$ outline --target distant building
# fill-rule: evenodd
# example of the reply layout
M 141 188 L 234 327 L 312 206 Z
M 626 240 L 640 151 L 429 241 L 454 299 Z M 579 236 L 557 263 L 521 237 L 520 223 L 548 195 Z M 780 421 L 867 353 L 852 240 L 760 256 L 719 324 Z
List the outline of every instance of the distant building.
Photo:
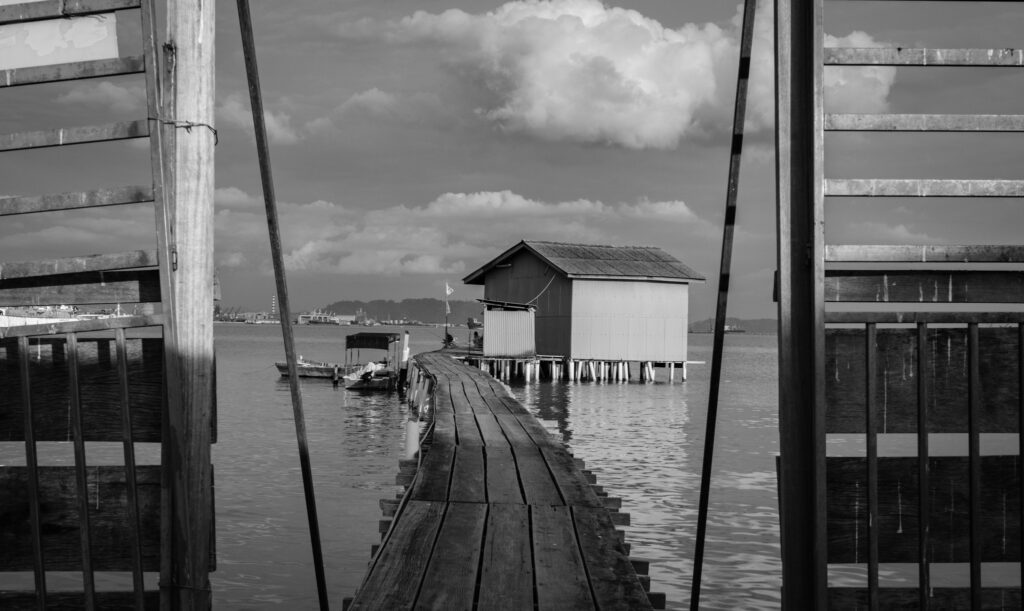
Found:
M 536 354 L 560 356 L 576 360 L 681 362 L 687 360 L 688 293 L 690 283 L 704 282 L 704 277 L 659 248 L 630 246 L 622 247 L 531 241 L 522 241 L 464 278 L 463 283 L 484 286 L 485 319 L 484 338 L 484 355 L 521 356 L 532 348 Z M 532 347 L 526 345 L 528 339 L 522 335 L 533 332 Z M 508 314 L 487 316 L 500 311 Z

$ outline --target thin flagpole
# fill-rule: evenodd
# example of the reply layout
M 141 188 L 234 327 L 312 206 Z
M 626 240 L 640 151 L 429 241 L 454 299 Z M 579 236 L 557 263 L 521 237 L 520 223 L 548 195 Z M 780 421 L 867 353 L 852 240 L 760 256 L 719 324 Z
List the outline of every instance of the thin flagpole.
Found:
M 305 426 L 301 392 L 299 386 L 294 346 L 294 338 L 290 316 L 290 305 L 283 259 L 279 227 L 261 94 L 255 51 L 255 46 L 248 0 L 237 0 L 242 41 L 252 108 L 255 135 L 258 152 L 278 298 L 279 316 L 283 334 L 298 447 L 316 577 L 320 609 L 325 610 L 329 609 L 316 506 Z
M 700 591 L 707 518 L 717 415 L 722 356 L 728 297 L 733 239 L 738 191 L 746 101 L 755 12 L 757 0 L 745 0 L 736 95 L 725 214 L 713 346 L 711 373 L 702 469 L 695 551 L 690 604 L 691 611 L 698 611 L 700 604 Z

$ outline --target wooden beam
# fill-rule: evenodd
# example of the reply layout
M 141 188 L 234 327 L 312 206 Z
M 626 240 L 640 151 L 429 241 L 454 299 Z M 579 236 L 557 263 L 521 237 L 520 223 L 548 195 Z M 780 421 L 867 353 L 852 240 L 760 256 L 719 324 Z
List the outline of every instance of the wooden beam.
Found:
M 93 331 L 103 331 L 121 328 L 127 329 L 132 328 L 161 326 L 165 317 L 161 314 L 100 319 L 81 320 L 0 328 L 0 338 L 12 338 L 26 336 L 38 336 Z
M 966 66 L 1017 67 L 1024 66 L 1024 49 L 946 49 L 924 48 L 887 48 L 883 47 L 869 48 L 836 47 L 824 49 L 824 60 L 826 65 L 873 65 L 948 66 Z
M 875 302 L 932 304 L 949 303 L 972 303 L 1015 304 L 1024 303 L 1024 271 L 924 270 L 839 270 L 833 269 L 826 272 L 825 284 L 825 300 L 831 302 Z
M 136 8 L 140 7 L 140 0 L 45 0 L 0 6 L 0 26 L 42 20 L 83 16 L 105 13 L 120 10 Z
M 45 608 L 68 609 L 80 609 L 85 607 L 83 592 L 49 592 L 44 599 L 36 592 L 1 591 L 0 596 L 0 608 L 11 609 L 27 609 L 38 608 L 44 602 L 52 605 Z M 104 609 L 124 609 L 139 608 L 133 606 L 136 602 L 133 592 L 123 591 L 100 591 L 95 593 L 96 602 L 98 607 Z M 144 608 L 150 609 L 159 608 L 159 591 L 153 590 L 144 593 Z
M 951 245 L 947 244 L 931 245 L 865 245 L 837 244 L 826 246 L 825 259 L 826 263 L 843 262 L 925 263 L 980 263 L 984 262 L 1015 263 L 1024 263 L 1024 246 L 1018 245 Z
M 118 188 L 33 196 L 24 196 L 0 198 L 0 216 L 95 207 L 152 202 L 153 198 L 152 188 L 148 186 L 127 186 Z
M 144 69 L 144 61 L 142 56 L 131 56 L 110 59 L 96 60 L 0 70 L 0 88 L 102 77 L 107 76 L 122 75 L 142 73 Z
M 118 122 L 104 125 L 64 128 L 0 135 L 0 151 L 8 151 L 51 147 L 78 144 L 111 141 L 145 137 L 149 135 L 148 120 L 142 120 Z
M 829 197 L 1024 197 L 1024 180 L 952 179 L 827 179 L 825 183 L 825 195 Z
M 137 271 L 91 272 L 34 278 L 20 278 L 0 281 L 0 306 L 109 304 L 154 303 L 160 301 L 159 280 L 157 270 L 139 270 Z
M 138 250 L 120 253 L 89 255 L 85 256 L 37 261 L 8 263 L 0 262 L 0 280 L 57 275 L 63 274 L 131 269 L 158 266 L 156 251 L 149 250 Z
M 924 132 L 1016 132 L 1024 131 L 1024 115 L 967 115 L 945 114 L 826 114 L 825 119 L 825 131 L 873 131 Z
M 975 322 L 986 324 L 1015 324 L 1024 321 L 1024 312 L 970 311 L 906 311 L 890 312 L 868 311 L 828 311 L 826 315 L 826 322 L 830 324 L 844 324 L 883 323 L 895 324 L 940 323 L 961 324 Z

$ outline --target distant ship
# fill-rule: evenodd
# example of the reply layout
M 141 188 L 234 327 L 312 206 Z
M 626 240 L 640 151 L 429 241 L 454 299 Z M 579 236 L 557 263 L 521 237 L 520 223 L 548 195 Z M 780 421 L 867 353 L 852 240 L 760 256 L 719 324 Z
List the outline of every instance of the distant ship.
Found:
M 733 325 L 728 325 L 728 324 L 724 326 L 724 333 L 745 333 L 746 330 L 737 326 Z

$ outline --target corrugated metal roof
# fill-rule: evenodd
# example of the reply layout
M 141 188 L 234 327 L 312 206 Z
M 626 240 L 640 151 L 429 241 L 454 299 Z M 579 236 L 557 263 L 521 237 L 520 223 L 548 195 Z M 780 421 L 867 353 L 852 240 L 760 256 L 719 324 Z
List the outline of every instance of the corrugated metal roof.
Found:
M 570 278 L 584 277 L 639 278 L 703 281 L 704 277 L 674 257 L 657 247 L 593 245 L 537 241 L 522 241 L 506 251 L 501 255 L 472 273 L 463 280 L 467 284 L 482 284 L 484 275 L 489 269 L 507 259 L 524 248 L 529 250 Z

